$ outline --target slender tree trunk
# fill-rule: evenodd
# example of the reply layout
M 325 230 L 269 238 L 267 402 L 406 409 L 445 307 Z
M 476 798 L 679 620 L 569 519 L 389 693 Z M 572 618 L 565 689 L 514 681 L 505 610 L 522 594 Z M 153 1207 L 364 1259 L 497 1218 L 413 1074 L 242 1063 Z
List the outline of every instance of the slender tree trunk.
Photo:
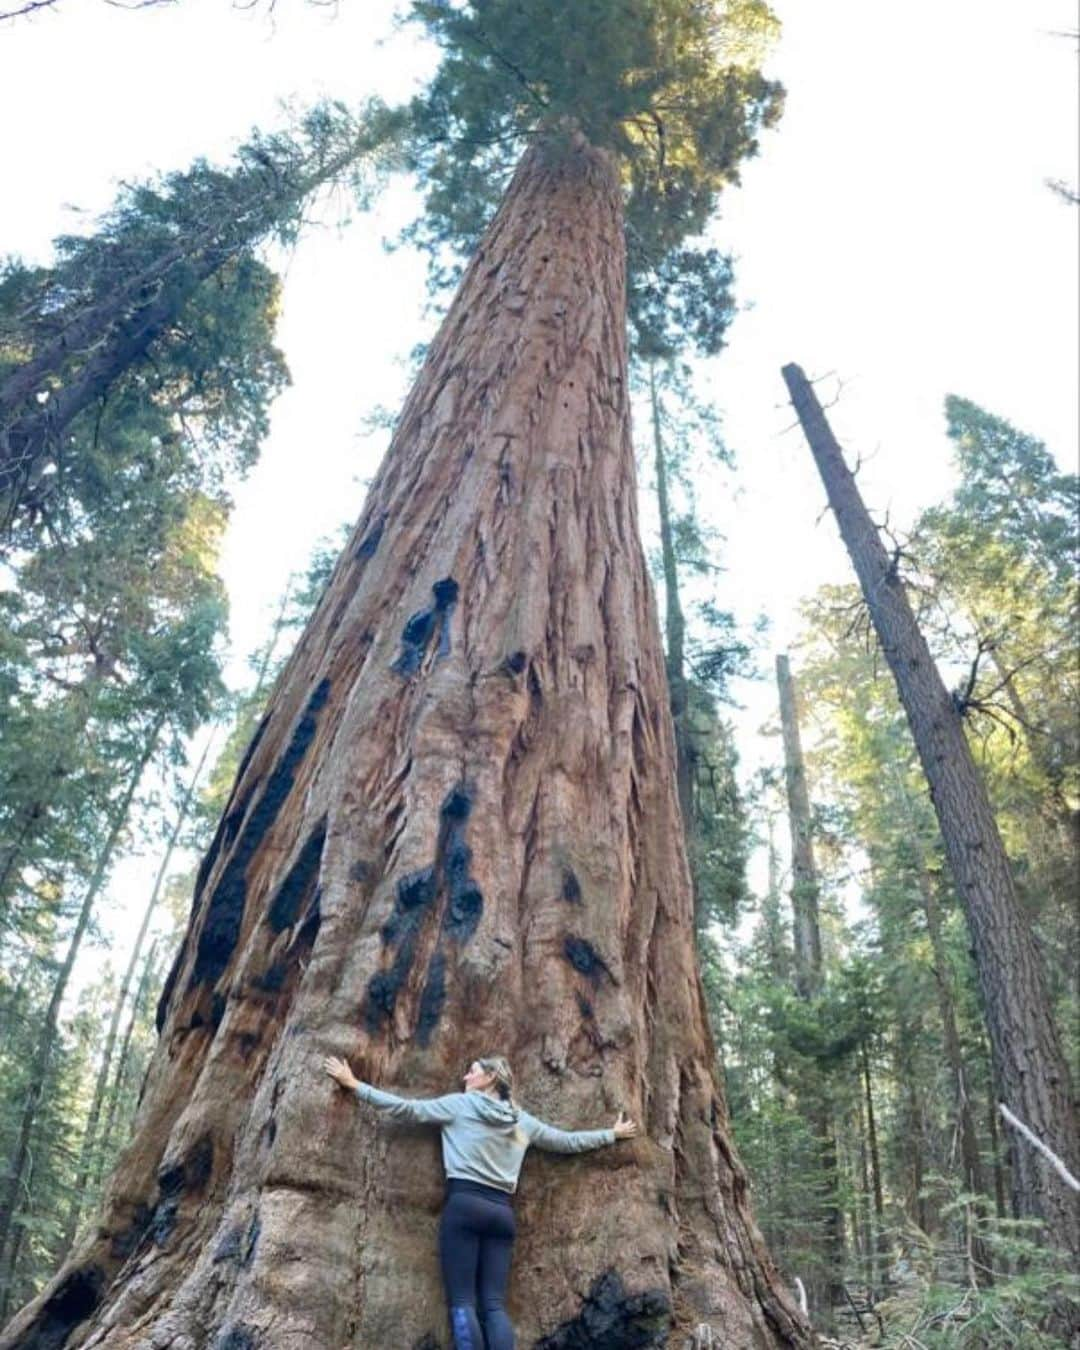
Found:
M 944 685 L 910 607 L 898 570 L 898 559 L 890 558 L 868 513 L 811 386 L 798 366 L 788 365 L 783 373 L 857 574 L 885 657 L 894 675 L 930 789 L 952 873 L 968 919 L 998 1079 L 1007 1105 L 1076 1173 L 1078 1166 L 1076 1120 L 1068 1070 L 1059 1044 L 1030 927 L 1018 903 L 1013 879 L 985 789 L 966 740 L 960 712 Z M 1075 1200 L 1047 1162 L 1034 1149 L 1014 1150 L 1013 1187 L 1020 1213 L 1042 1220 L 1051 1245 L 1080 1257 L 1080 1245 Z
M 126 825 L 129 811 L 144 770 L 155 752 L 161 723 L 154 728 L 139 761 L 131 773 L 124 795 L 115 812 L 110 830 L 91 876 L 63 964 L 57 975 L 50 1000 L 33 1055 L 26 1098 L 21 1112 L 19 1130 L 0 1201 L 0 1257 L 6 1248 L 17 1209 L 29 1151 L 31 1134 L 46 1081 L 56 1033 L 60 1009 L 75 961 L 95 903 L 111 867 L 116 846 Z
M 79 1165 L 63 1239 L 62 1255 L 66 1255 L 75 1237 L 91 1169 L 91 1159 L 98 1140 L 98 1125 L 112 1064 L 112 1058 L 121 1018 L 142 953 L 142 947 L 147 935 L 180 833 L 188 818 L 196 787 L 202 773 L 213 737 L 207 740 L 198 764 L 179 805 L 171 833 L 159 866 L 112 1012 L 95 1084 L 94 1093 L 81 1144 Z
M 105 1161 L 111 1156 L 112 1146 L 117 1117 L 126 1082 L 129 1076 L 131 1045 L 135 1029 L 146 1006 L 148 994 L 154 977 L 157 940 L 152 943 L 145 959 L 118 1056 L 112 1085 L 107 1098 L 105 1118 L 101 1135 L 101 1145 L 95 1158 L 92 1184 L 95 1191 L 99 1188 Z
M 664 581 L 666 666 L 676 750 L 676 779 L 682 821 L 689 842 L 693 809 L 691 748 L 689 738 L 688 694 L 685 667 L 685 621 L 681 603 L 677 560 L 675 551 L 667 483 L 667 469 L 661 422 L 661 410 L 654 363 L 649 364 L 649 383 L 654 450 L 654 458 Z
M 14 1221 L 5 1261 L 5 1268 L 0 1276 L 0 1327 L 5 1322 L 15 1301 L 18 1277 L 18 1264 L 25 1240 L 28 1215 L 24 1206 Z M 33 1168 L 31 1163 L 24 1178 L 24 1192 L 29 1198 L 33 1193 Z
M 64 1269 L 0 1339 L 7 1350 L 70 1310 L 67 1349 L 214 1343 L 250 1347 L 412 1347 L 445 1339 L 434 1219 L 442 1187 L 436 1135 L 379 1123 L 319 1072 L 323 1053 L 347 1054 L 361 1078 L 416 1095 L 453 1090 L 468 1059 L 497 1047 L 512 1059 L 522 1102 L 562 1124 L 600 1124 L 624 1106 L 642 1122 L 639 1140 L 580 1158 L 528 1158 L 517 1203 L 519 1234 L 509 1305 L 523 1346 L 600 1344 L 662 1345 L 702 1324 L 745 1346 L 808 1345 L 808 1335 L 769 1261 L 749 1213 L 746 1177 L 733 1151 L 693 945 L 691 893 L 675 788 L 673 739 L 657 617 L 638 534 L 627 387 L 621 188 L 607 156 L 570 137 L 537 142 L 524 157 L 432 346 L 354 535 L 281 677 L 198 880 L 190 927 L 161 999 L 162 1032 L 130 1144 L 110 1182 L 101 1219 Z
M 981 1193 L 984 1185 L 972 1104 L 955 1012 L 955 1002 L 949 963 L 942 934 L 940 908 L 918 829 L 918 825 L 907 788 L 894 772 L 893 779 L 907 829 L 906 835 L 913 862 L 933 957 L 933 966 L 943 1037 L 943 1046 L 953 1080 L 964 1186 L 970 1192 Z
M 870 1170 L 865 1107 L 863 1097 L 857 1095 L 859 1138 L 859 1245 L 862 1268 L 865 1273 L 865 1283 L 871 1299 L 880 1285 L 877 1246 L 875 1239 L 873 1212 L 873 1193 Z
M 798 718 L 796 692 L 787 655 L 778 655 L 776 661 L 791 839 L 792 873 L 792 901 L 796 987 L 801 998 L 810 1000 L 822 991 L 824 978 L 819 916 L 819 884 L 812 839 L 812 821 Z M 825 1231 L 825 1262 L 828 1274 L 824 1289 L 816 1291 L 819 1312 L 830 1321 L 833 1307 L 844 1300 L 842 1282 L 845 1253 L 843 1214 L 840 1203 L 840 1181 L 835 1128 L 825 1089 L 823 1068 L 817 1065 L 810 1084 L 804 1084 L 800 1095 L 806 1119 L 817 1143 L 823 1181 L 822 1209 Z
M 819 916 L 819 887 L 813 851 L 812 821 L 798 719 L 795 690 L 787 655 L 778 655 L 776 660 L 791 838 L 793 884 L 791 893 L 797 989 L 803 997 L 813 996 L 820 989 L 822 974 L 822 956 Z
M 1000 1220 L 1007 1216 L 1005 1170 L 1002 1157 L 998 1124 L 998 1113 L 996 1095 L 991 1071 L 987 1096 L 987 1116 L 991 1148 L 995 1204 L 995 1213 Z
M 889 1268 L 889 1243 L 885 1231 L 882 1177 L 868 1049 L 865 1040 L 861 1047 L 861 1061 L 867 1130 L 867 1138 L 870 1161 L 870 1178 L 872 1183 L 873 1229 L 876 1266 L 884 1284 L 885 1274 Z
M 786 983 L 791 979 L 790 954 L 785 944 L 781 920 L 780 860 L 775 838 L 776 821 L 770 810 L 767 819 L 767 855 L 768 875 L 767 892 L 763 906 L 763 912 L 769 967 L 777 981 Z
M 902 1132 L 903 1139 L 902 1152 L 906 1165 L 907 1197 L 907 1209 L 910 1219 L 924 1232 L 930 1232 L 930 1219 L 924 1191 L 924 1119 L 918 1079 L 918 1069 L 909 1040 L 911 1028 L 901 1027 L 898 1032 L 900 1037 L 899 1058 L 900 1079 L 903 1085 Z

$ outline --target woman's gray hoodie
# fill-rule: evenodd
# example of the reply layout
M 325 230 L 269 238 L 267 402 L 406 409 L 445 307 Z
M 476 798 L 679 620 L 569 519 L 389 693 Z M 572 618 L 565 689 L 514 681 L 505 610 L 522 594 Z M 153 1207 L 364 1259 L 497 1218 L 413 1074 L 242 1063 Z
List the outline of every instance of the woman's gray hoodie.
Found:
M 358 1097 L 398 1122 L 440 1124 L 445 1176 L 470 1180 L 511 1193 L 515 1191 L 524 1156 L 530 1144 L 548 1151 L 567 1153 L 583 1152 L 616 1142 L 613 1128 L 566 1132 L 549 1125 L 508 1102 L 475 1091 L 456 1093 L 429 1099 L 405 1099 L 361 1083 L 355 1088 Z

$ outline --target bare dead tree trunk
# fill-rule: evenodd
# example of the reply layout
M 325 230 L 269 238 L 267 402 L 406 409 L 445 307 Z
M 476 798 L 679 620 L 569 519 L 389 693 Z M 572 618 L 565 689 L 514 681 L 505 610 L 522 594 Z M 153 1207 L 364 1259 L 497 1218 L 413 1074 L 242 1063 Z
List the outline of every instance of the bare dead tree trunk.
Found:
M 359 524 L 277 686 L 200 875 L 189 931 L 161 999 L 162 1040 L 148 1075 L 134 1137 L 112 1179 L 99 1224 L 44 1293 L 0 1337 L 3 1349 L 30 1344 L 62 1316 L 75 1327 L 65 1346 L 373 1347 L 442 1345 L 446 1323 L 434 1241 L 441 1182 L 437 1137 L 377 1123 L 318 1071 L 325 1051 L 347 1055 L 362 1078 L 424 1096 L 456 1087 L 468 1058 L 497 1047 L 512 1058 L 524 1103 L 559 1123 L 600 1123 L 623 1105 L 643 1121 L 642 1137 L 627 1146 L 573 1159 L 528 1158 L 517 1206 L 520 1229 L 509 1302 L 523 1345 L 654 1344 L 714 1323 L 734 1345 L 806 1346 L 810 1338 L 770 1263 L 749 1213 L 746 1177 L 734 1154 L 694 955 L 690 887 L 675 790 L 673 738 L 656 612 L 639 540 L 628 410 L 622 200 L 609 159 L 580 141 L 534 144 L 470 265 L 403 412 Z
M 884 654 L 893 673 L 928 783 L 955 883 L 965 909 L 977 965 L 996 1072 L 1005 1100 L 1075 1172 L 1078 1146 L 1071 1085 L 1046 996 L 1040 962 L 1029 925 L 1017 901 L 1013 879 L 984 786 L 965 737 L 960 711 L 943 683 L 910 606 L 898 572 L 898 559 L 890 557 L 869 515 L 812 388 L 798 365 L 787 365 L 783 374 L 855 569 Z M 1019 1213 L 1043 1220 L 1048 1241 L 1064 1252 L 1080 1256 L 1076 1203 L 1048 1163 L 1030 1150 L 1022 1156 L 1014 1151 L 1013 1186 Z

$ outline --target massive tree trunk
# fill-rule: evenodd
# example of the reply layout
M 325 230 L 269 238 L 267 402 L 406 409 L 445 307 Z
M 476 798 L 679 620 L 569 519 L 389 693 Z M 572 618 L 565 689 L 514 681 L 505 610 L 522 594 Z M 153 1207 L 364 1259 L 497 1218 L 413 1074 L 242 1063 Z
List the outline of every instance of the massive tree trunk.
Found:
M 0 1344 L 43 1347 L 50 1325 L 83 1322 L 66 1346 L 293 1350 L 445 1346 L 447 1328 L 435 1256 L 441 1173 L 436 1134 L 381 1124 L 319 1072 L 324 1052 L 347 1055 L 361 1078 L 421 1096 L 456 1089 L 469 1058 L 496 1049 L 511 1056 L 524 1104 L 562 1125 L 601 1125 L 624 1106 L 644 1125 L 638 1140 L 579 1158 L 528 1157 L 516 1206 L 520 1231 L 509 1300 L 523 1346 L 678 1345 L 702 1322 L 739 1347 L 805 1345 L 808 1339 L 749 1216 L 746 1177 L 733 1153 L 693 950 L 690 888 L 675 791 L 673 739 L 656 613 L 639 541 L 628 414 L 621 198 L 610 162 L 585 144 L 538 143 L 527 153 L 432 346 L 354 535 L 274 692 L 200 876 L 189 930 L 162 999 L 162 1039 L 147 1079 L 134 1137 L 111 1182 L 98 1228 Z
M 1028 922 L 1018 902 L 1009 865 L 983 782 L 967 744 L 959 710 L 943 683 L 907 599 L 905 589 L 873 523 L 814 392 L 799 366 L 789 365 L 782 371 L 861 585 L 881 646 L 895 679 L 929 787 L 955 883 L 965 909 L 979 975 L 996 1073 L 1006 1104 L 1077 1174 L 1078 1146 L 1069 1075 L 1051 1015 L 1038 954 Z M 1043 1220 L 1049 1241 L 1066 1253 L 1080 1254 L 1075 1200 L 1049 1163 L 1024 1143 L 1013 1149 L 1013 1185 L 1019 1213 Z

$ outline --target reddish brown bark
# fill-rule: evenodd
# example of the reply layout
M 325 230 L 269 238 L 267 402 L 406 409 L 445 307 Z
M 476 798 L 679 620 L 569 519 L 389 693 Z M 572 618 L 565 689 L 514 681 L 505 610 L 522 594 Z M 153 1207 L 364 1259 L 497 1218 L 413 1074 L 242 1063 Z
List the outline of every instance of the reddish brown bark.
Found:
M 121 1347 L 433 1347 L 447 1344 L 434 1241 L 441 1184 L 436 1135 L 380 1124 L 318 1073 L 324 1052 L 347 1054 L 361 1078 L 421 1096 L 454 1089 L 469 1058 L 495 1049 L 511 1056 L 523 1104 L 565 1127 L 607 1124 L 623 1106 L 644 1125 L 639 1139 L 574 1159 L 528 1158 L 517 1202 L 519 1234 L 509 1301 L 522 1346 L 578 1346 L 584 1302 L 629 1344 L 681 1345 L 700 1323 L 722 1328 L 726 1344 L 754 1347 L 807 1344 L 807 1336 L 766 1255 L 749 1213 L 746 1177 L 733 1153 L 693 951 L 690 887 L 675 792 L 673 739 L 656 614 L 638 536 L 627 396 L 621 201 L 608 160 L 586 146 L 534 145 L 523 162 L 431 348 L 353 538 L 275 691 L 201 875 L 190 928 L 165 994 L 162 1040 L 149 1074 L 134 1137 L 112 1181 L 99 1230 L 0 1343 L 25 1346 L 64 1305 L 89 1315 L 68 1346 Z

